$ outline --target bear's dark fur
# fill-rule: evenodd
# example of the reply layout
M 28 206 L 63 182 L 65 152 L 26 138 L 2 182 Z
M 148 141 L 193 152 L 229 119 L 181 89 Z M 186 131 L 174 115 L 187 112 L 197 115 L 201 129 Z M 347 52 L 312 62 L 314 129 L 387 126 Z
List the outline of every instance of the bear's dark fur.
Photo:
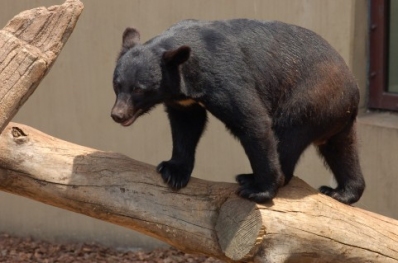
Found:
M 132 124 L 138 117 L 160 103 L 164 103 L 171 124 L 173 147 L 171 160 L 160 163 L 157 169 L 167 184 L 177 190 L 187 185 L 194 167 L 196 147 L 206 124 L 208 111 L 224 123 L 231 133 L 239 139 L 250 161 L 253 173 L 237 175 L 236 179 L 240 186 L 237 195 L 261 203 L 271 200 L 276 194 L 279 188 L 290 181 L 300 155 L 311 143 L 315 145 L 333 173 L 338 184 L 336 190 L 326 186 L 320 188 L 321 192 L 347 204 L 356 202 L 362 195 L 365 185 L 358 159 L 355 126 L 359 97 L 357 85 L 352 74 L 342 58 L 326 41 L 312 31 L 296 26 L 274 21 L 259 21 L 243 19 L 221 21 L 205 21 L 189 20 L 181 21 L 164 32 L 143 44 L 139 43 L 140 36 L 137 30 L 128 27 L 124 32 L 122 47 L 114 73 L 113 84 L 117 98 L 111 114 L 115 121 L 125 126 Z

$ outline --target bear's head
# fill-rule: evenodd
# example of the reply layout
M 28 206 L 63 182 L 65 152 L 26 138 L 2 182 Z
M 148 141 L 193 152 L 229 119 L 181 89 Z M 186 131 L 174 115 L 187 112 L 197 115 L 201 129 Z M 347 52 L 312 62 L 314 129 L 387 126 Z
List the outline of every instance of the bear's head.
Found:
M 122 48 L 119 55 L 114 72 L 113 81 L 113 85 L 116 96 L 116 101 L 112 109 L 111 116 L 115 121 L 125 126 L 129 126 L 140 116 L 145 113 L 150 111 L 154 106 L 167 100 L 171 100 L 175 97 L 178 97 L 180 92 L 180 75 L 178 67 L 188 59 L 190 55 L 190 48 L 187 46 L 182 46 L 176 49 L 169 50 L 155 49 L 140 44 L 140 33 L 135 29 L 131 28 L 127 28 L 123 34 Z

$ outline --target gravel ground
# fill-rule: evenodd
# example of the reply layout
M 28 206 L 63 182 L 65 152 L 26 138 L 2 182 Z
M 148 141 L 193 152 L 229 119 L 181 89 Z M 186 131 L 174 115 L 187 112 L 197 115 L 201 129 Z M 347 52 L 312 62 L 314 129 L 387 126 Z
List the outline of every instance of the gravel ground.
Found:
M 60 244 L 30 239 L 32 238 L 20 238 L 11 236 L 7 234 L 0 234 L 0 262 L 21 263 L 29 263 L 33 262 L 42 263 L 116 263 L 129 263 L 133 262 L 142 263 L 181 263 L 185 262 L 190 263 L 223 263 L 213 258 L 202 256 L 186 254 L 177 250 L 172 248 L 168 249 L 158 249 L 150 251 L 139 250 L 135 251 L 123 251 L 95 244 L 79 244 L 75 243 L 67 244 Z

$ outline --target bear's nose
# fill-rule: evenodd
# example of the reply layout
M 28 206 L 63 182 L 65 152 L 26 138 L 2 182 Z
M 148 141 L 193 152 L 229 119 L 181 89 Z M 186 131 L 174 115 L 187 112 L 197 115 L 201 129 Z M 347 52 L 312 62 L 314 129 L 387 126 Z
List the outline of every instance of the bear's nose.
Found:
M 112 111 L 111 116 L 112 118 L 115 122 L 120 123 L 124 121 L 126 119 L 124 114 L 122 112 L 118 112 Z

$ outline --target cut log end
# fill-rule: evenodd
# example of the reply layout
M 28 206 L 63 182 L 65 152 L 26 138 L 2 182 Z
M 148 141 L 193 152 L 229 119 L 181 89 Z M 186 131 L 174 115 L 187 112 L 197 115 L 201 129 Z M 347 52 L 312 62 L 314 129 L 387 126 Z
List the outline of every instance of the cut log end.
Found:
M 251 258 L 257 252 L 258 246 L 262 241 L 266 231 L 263 223 L 261 214 L 256 204 L 252 202 L 236 197 L 232 197 L 222 205 L 218 219 L 215 227 L 221 248 L 227 257 L 235 261 L 240 261 Z

